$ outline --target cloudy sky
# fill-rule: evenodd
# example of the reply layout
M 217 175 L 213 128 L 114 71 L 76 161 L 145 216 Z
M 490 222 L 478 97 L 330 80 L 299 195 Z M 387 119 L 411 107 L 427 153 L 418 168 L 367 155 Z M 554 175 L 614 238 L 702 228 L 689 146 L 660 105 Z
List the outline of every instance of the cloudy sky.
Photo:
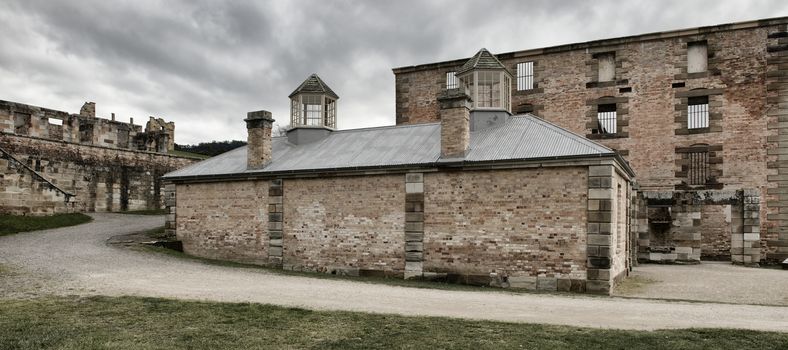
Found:
M 176 142 L 183 144 L 214 140 L 245 139 L 245 127 L 242 121 L 248 111 L 263 109 L 272 111 L 275 119 L 286 123 L 289 117 L 287 95 L 311 73 L 316 71 L 339 95 L 339 129 L 394 124 L 394 77 L 390 68 L 471 56 L 483 46 L 495 53 L 650 32 L 788 15 L 788 0 L 725 1 L 721 0 L 699 1 L 437 1 L 224 1 L 66 1 L 2 0 L 0 8 L 0 99 L 77 113 L 84 101 L 96 101 L 98 115 L 108 117 L 113 111 L 122 122 L 133 116 L 139 125 L 152 115 L 176 121 Z

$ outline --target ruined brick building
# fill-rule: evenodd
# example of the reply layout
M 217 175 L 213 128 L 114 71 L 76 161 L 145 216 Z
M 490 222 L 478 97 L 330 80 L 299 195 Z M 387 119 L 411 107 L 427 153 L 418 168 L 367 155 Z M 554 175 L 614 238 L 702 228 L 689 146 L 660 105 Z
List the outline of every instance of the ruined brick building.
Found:
M 702 259 L 724 259 L 747 265 L 788 256 L 788 190 L 788 126 L 784 119 L 788 118 L 788 17 L 642 35 L 499 54 L 480 49 L 473 57 L 394 69 L 396 85 L 396 126 L 335 131 L 337 94 L 313 74 L 291 94 L 291 128 L 284 137 L 271 137 L 272 115 L 265 111 L 248 113 L 248 146 L 165 175 L 176 189 L 168 224 L 191 254 L 309 271 L 454 279 L 462 282 L 547 290 L 606 292 L 638 261 L 698 261 Z
M 500 81 L 505 87 L 510 84 L 512 112 L 533 114 L 614 149 L 629 162 L 637 175 L 640 197 L 635 228 L 638 232 L 638 258 L 642 261 L 697 261 L 701 259 L 721 259 L 750 264 L 769 259 L 788 259 L 788 84 L 788 17 L 634 36 L 505 53 L 495 55 L 512 76 L 512 82 Z M 440 120 L 438 94 L 448 89 L 468 89 L 463 84 L 481 84 L 498 78 L 486 76 L 460 82 L 458 78 L 467 59 L 394 68 L 396 80 L 396 123 L 403 126 Z M 479 103 L 487 103 L 484 96 L 471 96 Z
M 95 103 L 89 101 L 83 105 L 78 115 L 9 101 L 0 101 L 0 212 L 21 215 L 35 215 L 77 211 L 120 211 L 161 208 L 163 201 L 161 175 L 191 163 L 196 159 L 168 155 L 174 149 L 174 123 L 150 116 L 144 131 L 141 125 L 116 121 L 113 113 L 110 120 L 96 117 Z

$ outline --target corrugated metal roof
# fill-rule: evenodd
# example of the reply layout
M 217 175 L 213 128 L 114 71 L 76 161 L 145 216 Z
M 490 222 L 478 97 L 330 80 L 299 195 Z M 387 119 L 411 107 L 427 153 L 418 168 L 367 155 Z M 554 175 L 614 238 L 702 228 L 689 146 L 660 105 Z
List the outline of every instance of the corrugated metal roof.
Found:
M 440 123 L 424 124 L 335 131 L 322 140 L 307 144 L 296 145 L 289 143 L 286 137 L 275 137 L 272 143 L 273 159 L 265 168 L 258 170 L 246 170 L 246 146 L 166 174 L 166 178 L 293 171 L 411 165 L 430 165 L 440 161 Z M 471 162 L 599 155 L 614 153 L 611 149 L 531 115 L 522 115 L 513 117 L 502 125 L 472 132 L 469 149 L 465 158 L 456 160 Z

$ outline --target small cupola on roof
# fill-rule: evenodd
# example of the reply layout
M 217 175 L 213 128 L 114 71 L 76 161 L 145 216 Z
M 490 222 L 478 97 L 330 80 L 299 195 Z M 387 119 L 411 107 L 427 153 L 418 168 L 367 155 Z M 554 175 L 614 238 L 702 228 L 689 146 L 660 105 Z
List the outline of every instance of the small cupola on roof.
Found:
M 471 110 L 503 110 L 511 113 L 511 86 L 512 76 L 501 62 L 491 53 L 487 49 L 482 48 L 458 70 L 455 74 L 461 81 L 466 94 L 472 99 Z
M 312 74 L 294 91 L 288 96 L 291 100 L 291 128 L 306 127 L 323 127 L 332 129 L 336 129 L 336 121 L 337 101 L 339 97 L 322 80 L 317 74 Z

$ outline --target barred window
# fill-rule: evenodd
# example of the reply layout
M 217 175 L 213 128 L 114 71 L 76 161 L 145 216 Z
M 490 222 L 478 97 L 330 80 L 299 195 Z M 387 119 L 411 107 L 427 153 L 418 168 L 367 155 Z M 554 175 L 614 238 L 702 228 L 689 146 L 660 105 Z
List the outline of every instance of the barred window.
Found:
M 597 110 L 598 132 L 601 134 L 615 134 L 617 131 L 617 119 L 616 104 L 600 104 L 597 106 L 598 112 Z
M 534 79 L 533 62 L 523 62 L 517 64 L 517 90 L 520 91 L 526 90 L 530 90 L 534 88 Z
M 688 99 L 688 114 L 687 127 L 689 129 L 709 128 L 709 115 L 708 96 L 701 96 L 697 97 L 692 97 Z
M 687 175 L 689 185 L 705 185 L 707 181 L 709 173 L 709 154 L 707 149 L 701 149 L 686 153 L 686 158 L 688 162 Z
M 446 89 L 454 89 L 459 88 L 459 83 L 457 78 L 455 74 L 455 72 L 449 72 L 447 73 L 446 74 Z

